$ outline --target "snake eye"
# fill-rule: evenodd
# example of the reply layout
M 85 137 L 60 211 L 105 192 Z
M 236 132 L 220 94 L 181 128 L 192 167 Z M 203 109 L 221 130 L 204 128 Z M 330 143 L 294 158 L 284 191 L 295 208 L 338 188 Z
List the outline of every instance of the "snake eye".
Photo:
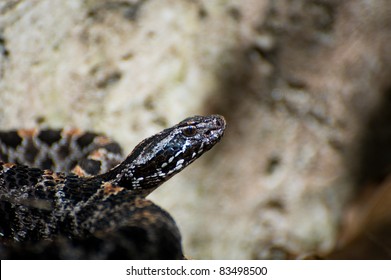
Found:
M 194 136 L 196 134 L 197 130 L 198 129 L 194 126 L 189 126 L 183 129 L 183 134 L 188 137 Z

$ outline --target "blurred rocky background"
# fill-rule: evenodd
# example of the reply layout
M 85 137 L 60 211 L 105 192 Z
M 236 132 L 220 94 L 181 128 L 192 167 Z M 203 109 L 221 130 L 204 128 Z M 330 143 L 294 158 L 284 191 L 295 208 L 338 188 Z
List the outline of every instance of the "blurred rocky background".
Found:
M 373 258 L 391 258 L 391 53 L 391 3 L 386 0 L 209 0 L 36 0 L 1 0 L 0 5 L 0 128 L 5 129 L 27 127 L 74 127 L 102 132 L 117 140 L 129 152 L 142 139 L 191 115 L 217 113 L 226 116 L 228 127 L 223 141 L 204 157 L 156 191 L 150 198 L 173 215 L 182 233 L 185 253 L 188 257 L 198 259 Z

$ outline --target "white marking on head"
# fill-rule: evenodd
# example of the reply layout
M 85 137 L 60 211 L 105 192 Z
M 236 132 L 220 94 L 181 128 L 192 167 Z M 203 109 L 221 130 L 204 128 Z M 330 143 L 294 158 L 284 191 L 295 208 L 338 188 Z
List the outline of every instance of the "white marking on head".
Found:
M 173 170 L 168 171 L 167 175 L 169 175 L 173 173 L 175 169 L 171 169 Z
M 179 166 L 178 164 L 175 168 L 176 171 L 177 169 L 177 171 L 182 169 L 183 165 L 181 163 Z

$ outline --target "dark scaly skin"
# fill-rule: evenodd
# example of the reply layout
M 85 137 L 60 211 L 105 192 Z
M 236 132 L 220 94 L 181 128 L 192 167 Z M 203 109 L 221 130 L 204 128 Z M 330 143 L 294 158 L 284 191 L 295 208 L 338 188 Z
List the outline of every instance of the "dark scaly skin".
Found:
M 178 258 L 182 257 L 180 235 L 175 223 L 168 213 L 144 198 L 155 189 L 215 145 L 222 137 L 225 127 L 225 121 L 221 116 L 213 115 L 208 117 L 196 116 L 185 120 L 176 125 L 142 141 L 122 163 L 105 173 L 89 177 L 80 177 L 76 175 L 55 172 L 11 164 L 0 164 L 0 228 L 3 244 L 10 244 L 16 250 L 6 250 L 5 256 L 12 257 L 12 252 L 18 252 L 18 243 L 31 243 L 43 240 L 55 240 L 39 247 L 46 252 L 68 252 L 70 241 L 74 249 L 81 246 L 80 258 L 90 258 L 89 251 L 79 244 L 94 244 L 96 248 L 104 247 L 102 258 L 120 256 L 119 251 L 125 247 L 124 242 L 134 249 L 128 249 L 127 258 L 162 258 L 162 251 L 169 252 L 166 258 Z M 116 232 L 128 232 L 129 238 L 116 238 Z M 106 240 L 111 240 L 112 249 L 107 249 Z M 144 232 L 136 238 L 131 238 L 135 232 Z M 38 254 L 31 253 L 32 258 L 36 258 Z M 23 249 L 25 257 L 29 250 Z
M 40 130 L 34 129 L 27 130 L 22 128 L 21 130 L 5 131 L 0 131 L 0 161 L 8 162 L 60 172 L 68 172 L 73 169 L 79 175 L 93 175 L 105 172 L 119 163 L 123 160 L 121 147 L 103 135 L 89 132 L 83 133 L 76 129 L 51 130 L 49 129 Z
M 128 202 L 123 202 L 123 197 L 112 196 L 110 200 L 105 203 L 106 207 L 102 214 L 102 219 L 99 219 L 96 223 L 94 233 L 86 233 L 76 237 L 70 238 L 60 235 L 56 235 L 50 240 L 45 240 L 21 242 L 15 242 L 2 247 L 0 245 L 0 255 L 1 259 L 184 259 L 181 246 L 181 237 L 175 222 L 168 213 L 150 201 L 137 197 L 130 197 Z M 118 202 L 121 206 L 113 207 L 108 207 Z M 103 215 L 109 215 L 109 219 Z

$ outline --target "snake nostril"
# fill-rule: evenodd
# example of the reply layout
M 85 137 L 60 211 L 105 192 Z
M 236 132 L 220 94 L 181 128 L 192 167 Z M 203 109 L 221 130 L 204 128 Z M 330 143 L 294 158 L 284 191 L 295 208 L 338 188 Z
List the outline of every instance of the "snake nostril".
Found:
M 217 126 L 221 127 L 225 124 L 224 123 L 221 119 L 217 119 L 216 122 Z

